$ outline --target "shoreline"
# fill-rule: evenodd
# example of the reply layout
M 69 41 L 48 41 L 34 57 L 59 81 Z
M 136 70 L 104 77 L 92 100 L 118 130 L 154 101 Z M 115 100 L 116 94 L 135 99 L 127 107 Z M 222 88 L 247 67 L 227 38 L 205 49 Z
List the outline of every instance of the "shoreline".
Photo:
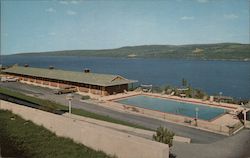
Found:
M 162 57 L 144 56 L 137 56 L 133 57 L 125 56 L 113 56 L 91 55 L 57 55 L 53 54 L 51 55 L 47 54 L 33 53 L 31 54 L 27 53 L 22 53 L 18 54 L 1 55 L 2 57 L 5 56 L 24 56 L 24 57 L 28 56 L 32 56 L 55 57 L 79 57 L 96 58 L 103 58 L 126 59 L 141 59 L 166 60 L 178 60 L 195 61 L 227 61 L 244 62 L 250 62 L 250 58 L 238 59 L 229 59 L 221 58 L 223 59 L 211 58 L 187 58 L 169 57 Z

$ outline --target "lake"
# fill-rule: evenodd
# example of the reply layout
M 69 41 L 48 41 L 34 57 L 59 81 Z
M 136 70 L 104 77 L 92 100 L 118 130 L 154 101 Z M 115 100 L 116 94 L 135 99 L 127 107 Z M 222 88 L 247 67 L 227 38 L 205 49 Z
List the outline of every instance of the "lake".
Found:
M 17 56 L 14 55 L 10 56 L 1 56 L 1 65 L 10 65 L 18 63 L 20 65 L 28 64 L 32 67 L 41 67 L 46 68 L 49 66 L 54 66 L 54 68 L 77 71 L 82 71 L 86 68 L 89 68 L 92 72 L 101 73 L 117 74 L 126 77 L 126 78 L 138 80 L 140 84 L 153 84 L 154 86 L 171 85 L 180 86 L 182 78 L 187 79 L 191 86 L 206 91 L 209 95 L 217 94 L 220 92 L 227 96 L 232 96 L 238 98 L 250 99 L 250 62 L 236 61 L 220 61 L 198 60 L 163 59 L 147 59 L 135 58 L 131 59 L 127 58 L 114 58 L 92 57 L 61 56 L 58 57 L 54 56 Z

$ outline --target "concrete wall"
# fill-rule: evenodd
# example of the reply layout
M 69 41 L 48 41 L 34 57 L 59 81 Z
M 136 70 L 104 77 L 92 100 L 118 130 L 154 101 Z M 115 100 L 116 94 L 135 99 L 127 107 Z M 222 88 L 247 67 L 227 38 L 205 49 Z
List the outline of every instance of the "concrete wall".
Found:
M 125 133 L 101 126 L 78 120 L 66 117 L 61 115 L 57 115 L 39 110 L 26 107 L 0 100 L 0 109 L 9 110 L 27 120 L 32 120 L 35 124 L 42 125 L 46 128 L 55 133 L 59 136 L 68 137 L 72 139 L 76 142 L 81 143 L 87 146 L 96 150 L 101 150 L 108 154 L 115 155 L 121 158 L 169 158 L 169 149 L 168 145 L 160 143 L 139 137 L 135 136 Z

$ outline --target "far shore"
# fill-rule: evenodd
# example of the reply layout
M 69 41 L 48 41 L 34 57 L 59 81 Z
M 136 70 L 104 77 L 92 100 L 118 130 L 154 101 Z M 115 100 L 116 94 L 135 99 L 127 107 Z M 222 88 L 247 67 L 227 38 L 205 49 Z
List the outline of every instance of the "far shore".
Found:
M 80 55 L 47 55 L 46 53 L 46 55 L 38 53 L 37 54 L 35 53 L 30 54 L 28 53 L 21 53 L 19 54 L 1 55 L 2 56 L 35 56 L 52 57 L 79 57 L 96 58 L 112 58 L 117 59 L 115 58 L 126 59 L 149 59 L 166 60 L 179 60 L 202 61 L 228 61 L 245 62 L 250 62 L 250 58 L 240 59 L 218 59 L 198 58 L 177 58 L 161 57 L 155 57 L 143 56 L 145 57 L 139 56 L 133 56 L 135 57 L 127 56 L 98 56 Z

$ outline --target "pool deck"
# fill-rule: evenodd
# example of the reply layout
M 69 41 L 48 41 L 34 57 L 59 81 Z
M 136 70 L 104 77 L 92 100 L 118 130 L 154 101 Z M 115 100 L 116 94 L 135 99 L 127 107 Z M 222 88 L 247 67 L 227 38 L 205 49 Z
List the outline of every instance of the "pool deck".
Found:
M 198 118 L 197 123 L 193 118 L 164 112 L 147 109 L 136 107 L 115 102 L 117 100 L 125 98 L 139 95 L 143 95 L 160 98 L 181 102 L 196 104 L 213 107 L 222 108 L 232 112 L 234 112 L 242 108 L 238 105 L 225 103 L 221 103 L 199 100 L 201 99 L 186 98 L 182 98 L 177 96 L 173 96 L 162 94 L 153 93 L 137 92 L 133 91 L 131 92 L 127 92 L 109 96 L 100 97 L 88 102 L 94 102 L 99 105 L 108 108 L 122 112 L 133 113 L 131 114 L 141 115 L 170 122 L 179 124 L 208 131 L 225 135 L 230 135 L 239 129 L 243 126 L 239 119 L 231 113 L 226 113 L 208 121 L 199 119 Z
M 126 92 L 128 93 L 123 93 L 115 95 L 107 96 L 101 98 L 101 100 L 109 101 L 118 100 L 120 99 L 129 97 L 139 95 L 143 95 L 155 97 L 159 98 L 168 99 L 170 100 L 182 102 L 189 103 L 197 104 L 202 105 L 214 107 L 217 107 L 230 110 L 239 108 L 239 106 L 234 104 L 225 103 L 221 103 L 208 101 L 204 101 L 200 99 L 188 98 L 182 98 L 177 96 L 173 96 L 165 94 L 150 93 L 140 92 Z

